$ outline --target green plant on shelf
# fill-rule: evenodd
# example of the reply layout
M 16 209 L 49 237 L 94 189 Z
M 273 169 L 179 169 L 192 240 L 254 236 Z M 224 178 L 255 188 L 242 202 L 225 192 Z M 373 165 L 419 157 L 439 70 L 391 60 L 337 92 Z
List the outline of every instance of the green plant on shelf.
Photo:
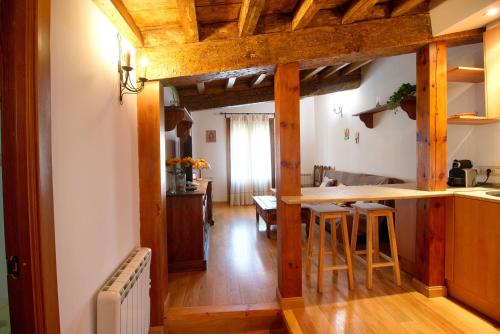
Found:
M 398 89 L 398 90 L 393 93 L 389 98 L 387 102 L 387 108 L 393 110 L 399 107 L 400 107 L 401 100 L 402 100 L 406 97 L 410 96 L 414 96 L 416 93 L 416 85 L 413 85 L 409 83 L 403 83 Z

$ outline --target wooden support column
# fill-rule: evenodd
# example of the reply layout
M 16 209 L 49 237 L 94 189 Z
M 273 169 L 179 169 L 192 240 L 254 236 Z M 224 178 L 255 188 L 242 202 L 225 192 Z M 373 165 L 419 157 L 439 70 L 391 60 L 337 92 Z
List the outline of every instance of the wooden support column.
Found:
M 278 297 L 281 302 L 282 308 L 288 308 L 296 306 L 303 306 L 302 287 L 301 234 L 300 205 L 287 205 L 281 200 L 281 196 L 290 195 L 300 195 L 300 89 L 299 66 L 297 62 L 277 66 L 274 80 L 275 106 L 275 155 L 276 177 L 277 214 L 278 232 Z
M 164 111 L 163 86 L 159 81 L 146 82 L 143 92 L 138 95 L 138 106 L 137 110 L 138 126 L 139 179 L 140 184 L 140 242 L 143 247 L 152 248 L 151 277 L 151 326 L 163 326 L 164 304 L 167 294 L 167 246 L 165 201 L 166 191 L 165 150 Z
M 428 44 L 417 52 L 417 188 L 421 190 L 434 191 L 446 189 L 446 156 L 447 136 L 447 75 L 446 44 L 442 42 Z M 438 296 L 446 294 L 444 275 L 446 206 L 446 198 L 434 198 L 417 200 L 416 254 L 414 286 L 421 292 L 429 297 Z

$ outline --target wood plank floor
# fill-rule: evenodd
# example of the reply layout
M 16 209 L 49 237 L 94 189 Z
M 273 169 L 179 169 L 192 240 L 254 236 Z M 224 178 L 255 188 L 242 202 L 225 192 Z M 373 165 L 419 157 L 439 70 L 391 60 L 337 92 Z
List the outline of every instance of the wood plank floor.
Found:
M 345 272 L 339 272 L 337 279 L 327 272 L 324 279 L 324 293 L 316 294 L 316 263 L 313 264 L 313 271 L 310 277 L 304 277 L 303 286 L 306 308 L 288 311 L 285 315 L 289 323 L 295 324 L 293 332 L 298 333 L 485 333 L 500 333 L 499 328 L 481 317 L 447 298 L 428 299 L 413 289 L 408 275 L 402 274 L 403 286 L 398 288 L 393 282 L 392 268 L 385 268 L 375 271 L 372 291 L 366 289 L 364 266 L 355 260 L 355 274 L 356 288 L 352 291 L 348 290 Z M 276 233 L 273 229 L 272 239 L 266 239 L 265 226 L 262 221 L 257 229 L 255 222 L 255 211 L 253 207 L 231 208 L 224 205 L 219 205 L 214 208 L 216 225 L 211 229 L 210 251 L 208 270 L 204 272 L 170 274 L 169 279 L 169 307 L 182 307 L 212 305 L 264 303 L 275 301 L 276 287 Z M 305 246 L 305 231 L 302 239 Z
M 271 240 L 266 237 L 265 226 L 262 220 L 257 230 L 254 207 L 231 207 L 217 203 L 214 207 L 214 215 L 215 225 L 211 227 L 210 236 L 208 268 L 206 272 L 178 273 L 169 274 L 169 306 L 171 307 L 237 304 L 251 304 L 271 302 L 276 300 L 277 273 L 276 250 L 276 236 Z

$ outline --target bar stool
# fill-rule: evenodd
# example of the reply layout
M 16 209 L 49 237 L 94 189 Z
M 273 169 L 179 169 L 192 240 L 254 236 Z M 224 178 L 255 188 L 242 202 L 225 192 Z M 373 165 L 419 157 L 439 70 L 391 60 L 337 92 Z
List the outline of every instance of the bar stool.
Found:
M 354 283 L 352 265 L 347 226 L 347 216 L 350 212 L 349 209 L 344 208 L 334 204 L 319 204 L 310 206 L 311 214 L 307 249 L 306 274 L 309 277 L 311 270 L 311 264 L 313 255 L 313 250 L 315 223 L 315 218 L 320 217 L 320 232 L 318 260 L 318 269 L 317 288 L 318 292 L 322 293 L 322 287 L 324 271 L 334 271 L 334 276 L 337 270 L 347 270 L 348 280 L 350 289 L 354 289 Z M 340 219 L 340 225 L 342 229 L 344 249 L 345 251 L 345 259 L 337 254 L 336 219 Z M 326 218 L 330 220 L 330 229 L 332 253 L 325 253 Z M 333 266 L 329 267 L 325 266 L 324 261 L 325 255 L 332 255 L 333 262 Z M 344 264 L 337 264 L 337 257 L 341 259 Z
M 399 287 L 401 284 L 400 272 L 394 223 L 393 216 L 395 209 L 391 207 L 377 203 L 357 203 L 352 205 L 355 210 L 353 224 L 351 242 L 351 251 L 354 257 L 367 265 L 367 288 L 372 289 L 372 276 L 373 268 L 387 267 L 392 266 L 394 274 L 394 280 Z M 379 249 L 378 220 L 379 217 L 386 217 L 390 243 L 391 257 L 381 253 Z M 361 214 L 366 216 L 367 227 L 366 230 L 366 250 L 356 250 L 357 236 L 359 222 L 359 218 Z M 366 260 L 362 258 L 359 254 L 366 254 Z M 387 261 L 388 262 L 380 262 L 380 256 Z M 373 255 L 375 255 L 375 263 L 373 260 Z

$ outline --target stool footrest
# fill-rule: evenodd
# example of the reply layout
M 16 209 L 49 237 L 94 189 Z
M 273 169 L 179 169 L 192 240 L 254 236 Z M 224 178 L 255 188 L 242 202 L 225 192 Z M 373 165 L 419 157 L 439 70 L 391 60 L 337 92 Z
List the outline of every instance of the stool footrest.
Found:
M 323 269 L 324 271 L 328 271 L 343 270 L 348 269 L 348 266 L 346 265 L 336 265 L 334 266 L 324 267 Z
M 372 267 L 374 268 L 387 267 L 394 266 L 394 261 L 392 261 L 392 259 L 386 256 L 384 257 L 387 257 L 389 262 L 372 262 Z M 356 254 L 355 253 L 354 257 L 364 264 L 367 265 L 367 260 L 360 256 Z M 380 254 L 381 256 L 386 254 Z
M 394 262 L 376 262 L 378 263 L 373 263 L 372 266 L 374 268 L 389 267 L 394 266 Z

